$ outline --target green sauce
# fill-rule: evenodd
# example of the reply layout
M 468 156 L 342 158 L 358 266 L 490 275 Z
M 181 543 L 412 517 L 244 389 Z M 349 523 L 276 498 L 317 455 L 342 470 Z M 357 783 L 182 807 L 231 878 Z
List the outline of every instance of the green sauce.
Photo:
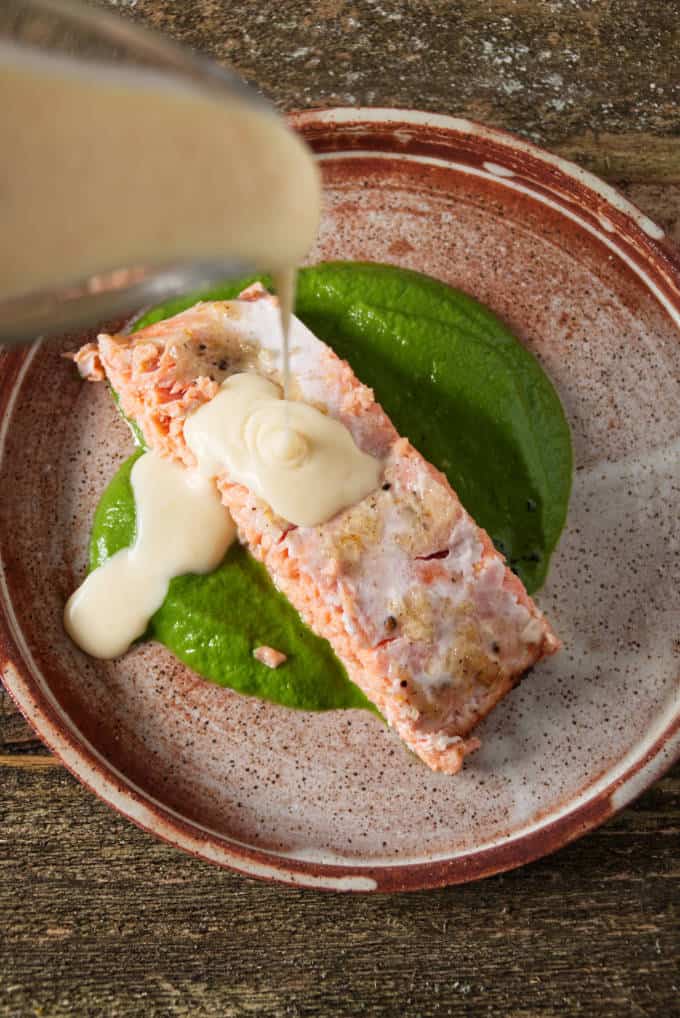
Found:
M 301 620 L 286 598 L 277 591 L 263 566 L 254 560 L 238 543 L 233 544 L 219 567 L 208 575 L 189 574 L 172 579 L 163 605 L 154 615 L 143 638 L 160 640 L 193 670 L 216 683 L 289 706 L 315 710 L 372 706 L 349 678 L 327 642 L 314 634 Z M 95 513 L 90 544 L 90 570 L 95 569 L 114 553 L 134 542 L 136 527 L 135 503 L 130 478 L 133 463 L 145 451 L 141 448 L 124 462 L 103 494 Z M 272 646 L 288 655 L 288 661 L 274 671 L 253 659 L 252 650 L 261 644 Z
M 531 593 L 541 585 L 566 518 L 572 473 L 571 443 L 568 426 L 557 393 L 540 366 L 493 314 L 469 297 L 421 274 L 376 264 L 330 263 L 301 270 L 295 314 L 351 364 L 360 380 L 371 386 L 400 433 L 446 474 L 467 509 L 487 531 Z M 236 544 L 218 569 L 208 576 L 187 575 L 173 580 L 164 604 L 152 619 L 145 637 L 158 639 L 198 673 L 222 685 L 292 707 L 314 710 L 372 706 L 351 682 L 327 642 L 315 636 L 270 581 L 264 569 Z M 135 539 L 135 510 L 129 472 L 140 450 L 124 463 L 102 497 L 94 519 L 90 552 L 91 569 Z M 197 300 L 231 299 L 249 283 L 252 278 L 167 303 L 143 316 L 135 324 L 136 330 L 189 307 Z M 269 644 L 289 656 L 285 664 L 273 671 L 252 658 L 254 647 Z

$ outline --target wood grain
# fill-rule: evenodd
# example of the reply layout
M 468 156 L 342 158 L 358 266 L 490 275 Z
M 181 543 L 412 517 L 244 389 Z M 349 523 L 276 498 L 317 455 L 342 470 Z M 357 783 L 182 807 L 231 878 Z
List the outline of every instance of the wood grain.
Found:
M 23 718 L 10 698 L 0 683 L 0 752 L 9 753 L 19 753 L 44 752 L 42 745 L 33 731 Z
M 589 837 L 528 868 L 475 885 L 410 895 L 353 898 L 258 884 L 187 858 L 133 828 L 56 769 L 28 771 L 2 771 L 4 810 L 0 912 L 3 917 L 3 1015 L 139 1015 L 244 1016 L 389 1015 L 428 1018 L 474 1014 L 560 1018 L 565 1015 L 672 1015 L 676 1000 L 679 914 L 672 898 L 680 870 L 676 853 L 680 826 L 680 772 L 663 780 L 631 809 Z
M 118 817 L 76 783 L 44 748 L 0 689 L 0 1017 L 121 1016 L 218 1018 L 386 1015 L 408 1018 L 485 1015 L 519 1018 L 672 1016 L 680 1013 L 680 926 L 679 903 L 680 766 L 613 821 L 548 859 L 479 884 L 405 896 L 351 898 L 258 884 L 183 856 Z M 130 17 L 155 26 L 235 67 L 283 108 L 336 104 L 404 105 L 475 117 L 526 135 L 613 180 L 680 244 L 680 2 L 554 0 L 381 1 L 349 0 L 229 2 L 224 0 L 100 0 Z
M 61 763 L 58 758 L 51 754 L 44 753 L 38 753 L 31 755 L 5 754 L 0 754 L 0 768 L 9 768 L 27 771 L 42 769 L 48 767 L 61 767 Z
M 391 105 L 419 108 L 470 117 L 513 130 L 552 148 L 581 139 L 640 138 L 640 143 L 618 148 L 639 166 L 646 148 L 642 135 L 659 150 L 672 146 L 676 163 L 680 130 L 680 2 L 673 0 L 385 0 L 319 0 L 311 5 L 297 0 L 192 0 L 101 0 L 135 20 L 172 34 L 183 42 L 233 68 L 284 109 L 324 105 Z

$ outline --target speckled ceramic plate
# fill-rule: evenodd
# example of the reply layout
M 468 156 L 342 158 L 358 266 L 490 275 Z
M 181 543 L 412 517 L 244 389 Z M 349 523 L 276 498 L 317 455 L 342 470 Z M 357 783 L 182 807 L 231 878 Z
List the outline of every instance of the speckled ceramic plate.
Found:
M 207 684 L 182 666 L 162 647 L 145 644 L 114 663 L 95 662 L 74 649 L 61 628 L 62 605 L 83 574 L 89 521 L 98 496 L 131 444 L 105 389 L 80 383 L 58 349 L 37 344 L 27 352 L 5 353 L 0 361 L 0 565 L 0 651 L 4 681 L 31 724 L 78 778 L 104 800 L 149 831 L 204 859 L 256 876 L 312 887 L 362 891 L 408 889 L 468 880 L 527 862 L 568 842 L 608 817 L 653 781 L 676 755 L 679 743 L 680 585 L 677 581 L 680 550 L 680 273 L 660 230 L 609 187 L 576 167 L 517 139 L 463 120 L 386 110 L 335 110 L 292 118 L 320 155 L 326 182 L 325 213 L 313 261 L 330 258 L 375 259 L 423 271 L 468 291 L 499 313 L 543 362 L 560 393 L 572 426 L 577 467 L 569 519 L 546 586 L 537 597 L 566 644 L 562 653 L 538 667 L 478 729 L 484 746 L 455 778 L 430 773 L 368 712 L 297 713 Z

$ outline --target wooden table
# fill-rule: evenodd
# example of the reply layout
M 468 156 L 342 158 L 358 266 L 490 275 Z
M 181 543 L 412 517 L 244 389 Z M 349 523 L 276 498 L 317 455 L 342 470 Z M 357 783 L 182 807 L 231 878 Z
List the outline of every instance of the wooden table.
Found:
M 680 1014 L 678 875 L 680 771 L 677 767 L 624 813 L 579 842 L 527 868 L 474 885 L 401 896 L 343 897 L 258 884 L 182 856 L 121 819 L 79 786 L 41 746 L 0 691 L 0 1016 L 246 1016 L 522 1016 L 668 1016 Z M 405 1 L 323 0 L 308 5 L 292 0 L 110 0 L 109 5 L 141 22 L 148 22 L 237 68 L 284 108 L 337 104 L 401 105 L 462 114 L 509 128 L 580 162 L 615 182 L 680 243 L 680 3 L 661 0 L 569 0 L 537 3 L 524 0 Z

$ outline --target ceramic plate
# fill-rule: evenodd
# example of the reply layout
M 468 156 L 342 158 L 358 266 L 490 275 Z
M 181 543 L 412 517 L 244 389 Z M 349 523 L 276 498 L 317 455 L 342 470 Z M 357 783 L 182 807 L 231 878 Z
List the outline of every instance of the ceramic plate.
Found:
M 503 133 L 462 120 L 410 112 L 366 109 L 303 113 L 292 119 L 319 154 L 327 188 L 319 242 L 310 259 L 372 259 L 417 269 L 464 289 L 495 310 L 542 362 L 558 389 L 573 429 L 576 469 L 569 520 L 539 600 L 565 643 L 563 652 L 536 668 L 479 728 L 483 746 L 456 778 L 431 773 L 370 714 L 359 711 L 308 714 L 241 697 L 198 678 L 158 645 L 145 644 L 114 663 L 96 662 L 77 651 L 64 635 L 61 622 L 64 601 L 83 576 L 90 519 L 99 494 L 132 446 L 105 387 L 82 385 L 60 352 L 78 341 L 3 354 L 0 363 L 0 566 L 0 653 L 4 682 L 31 724 L 74 774 L 100 797 L 147 830 L 206 860 L 253 875 L 311 887 L 358 891 L 411 889 L 466 881 L 525 863 L 570 841 L 621 808 L 660 775 L 679 751 L 678 677 L 680 670 L 680 523 L 680 272 L 661 230 L 613 190 L 575 166 Z

